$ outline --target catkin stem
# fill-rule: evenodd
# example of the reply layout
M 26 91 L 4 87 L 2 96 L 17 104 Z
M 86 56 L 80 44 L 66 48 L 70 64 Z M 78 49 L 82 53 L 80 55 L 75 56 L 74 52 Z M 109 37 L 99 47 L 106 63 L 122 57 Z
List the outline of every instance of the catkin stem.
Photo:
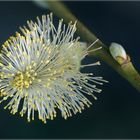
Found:
M 105 62 L 110 66 L 124 78 L 135 88 L 140 92 L 140 76 L 136 69 L 134 67 L 131 61 L 124 65 L 123 66 L 117 63 L 110 54 L 108 47 L 103 43 L 99 40 L 94 47 L 94 48 L 102 46 L 102 49 L 99 50 L 94 52 L 90 53 L 90 55 L 97 57 Z M 89 31 L 87 27 L 82 24 L 70 11 L 62 2 L 58 1 L 45 1 L 44 5 L 45 4 L 47 4 L 52 12 L 60 18 L 63 18 L 64 20 L 64 22 L 69 23 L 71 21 L 75 22 L 76 20 L 77 22 L 77 32 L 83 40 L 89 43 L 90 43 L 94 42 L 97 38 L 93 33 Z

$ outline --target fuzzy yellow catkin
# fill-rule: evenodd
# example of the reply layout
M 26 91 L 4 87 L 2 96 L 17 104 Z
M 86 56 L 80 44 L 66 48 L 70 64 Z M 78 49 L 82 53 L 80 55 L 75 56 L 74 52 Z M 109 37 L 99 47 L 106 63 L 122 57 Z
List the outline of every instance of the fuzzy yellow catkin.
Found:
M 39 119 L 46 123 L 46 120 L 49 119 L 53 120 L 56 116 L 56 111 L 58 108 L 61 112 L 62 117 L 66 119 L 74 114 L 83 110 L 86 106 L 88 107 L 92 104 L 86 96 L 93 96 L 95 100 L 96 98 L 93 94 L 93 92 L 101 92 L 101 89 L 96 88 L 96 84 L 102 85 L 102 82 L 105 82 L 102 77 L 94 76 L 90 73 L 82 73 L 79 69 L 89 66 L 98 65 L 98 62 L 93 64 L 82 65 L 80 61 L 87 56 L 89 47 L 87 48 L 78 41 L 78 38 L 74 39 L 74 34 L 76 30 L 76 23 L 72 24 L 70 22 L 68 26 L 64 25 L 62 20 L 60 20 L 57 28 L 54 26 L 52 14 L 45 16 L 44 14 L 40 20 L 37 16 L 37 22 L 27 21 L 28 27 L 21 28 L 23 35 L 16 33 L 16 37 L 10 37 L 10 39 L 5 42 L 2 48 L 0 55 L 0 90 L 1 100 L 0 102 L 4 102 L 8 99 L 7 104 L 4 108 L 8 108 L 12 114 L 19 112 L 22 117 L 26 113 L 28 121 L 34 120 L 35 112 L 37 112 Z M 94 45 L 95 41 L 92 45 Z

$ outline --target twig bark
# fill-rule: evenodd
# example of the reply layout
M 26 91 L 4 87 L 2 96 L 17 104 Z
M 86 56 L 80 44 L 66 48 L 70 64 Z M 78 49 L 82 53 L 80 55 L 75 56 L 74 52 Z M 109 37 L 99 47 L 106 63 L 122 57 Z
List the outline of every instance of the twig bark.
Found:
M 131 61 L 128 61 L 125 65 L 121 65 L 114 60 L 114 59 L 111 55 L 108 48 L 105 44 L 100 41 L 99 40 L 93 48 L 102 46 L 102 49 L 101 49 L 90 54 L 91 55 L 97 57 L 105 62 L 121 75 L 124 78 L 136 89 L 140 92 L 140 76 L 136 69 L 134 67 Z M 47 1 L 44 3 L 48 5 L 50 10 L 57 16 L 64 19 L 64 22 L 69 23 L 71 21 L 75 22 L 76 20 L 77 22 L 77 32 L 81 38 L 85 41 L 89 43 L 93 43 L 97 38 L 93 33 L 89 31 L 87 27 L 82 24 L 70 11 L 62 2 L 58 1 Z

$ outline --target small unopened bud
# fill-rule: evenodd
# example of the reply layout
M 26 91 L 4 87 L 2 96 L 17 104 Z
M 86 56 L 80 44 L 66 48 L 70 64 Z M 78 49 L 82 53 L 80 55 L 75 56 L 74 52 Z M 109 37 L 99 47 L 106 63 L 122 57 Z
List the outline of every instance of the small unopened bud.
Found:
M 125 63 L 126 61 L 127 63 L 128 57 L 125 50 L 120 44 L 116 43 L 113 42 L 113 44 L 112 42 L 109 48 L 111 54 L 114 59 L 121 65 Z
M 48 5 L 47 1 L 43 0 L 33 0 L 35 3 L 37 5 L 44 9 L 49 9 L 49 3 Z

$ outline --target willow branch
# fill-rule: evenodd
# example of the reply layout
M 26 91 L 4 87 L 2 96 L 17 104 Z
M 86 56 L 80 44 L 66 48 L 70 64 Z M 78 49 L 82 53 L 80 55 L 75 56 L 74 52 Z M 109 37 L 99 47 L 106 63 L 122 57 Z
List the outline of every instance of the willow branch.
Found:
M 99 40 L 93 48 L 102 46 L 102 49 L 101 49 L 90 54 L 91 55 L 97 57 L 105 62 L 110 66 L 124 78 L 136 89 L 140 92 L 140 76 L 137 71 L 134 67 L 131 61 L 131 60 L 124 64 L 120 65 L 111 55 L 108 48 L 103 42 Z M 77 22 L 77 32 L 81 38 L 85 41 L 89 43 L 93 43 L 97 38 L 93 33 L 89 31 L 87 27 L 82 24 L 70 11 L 62 2 L 56 1 L 45 1 L 45 4 L 48 5 L 50 10 L 57 16 L 64 19 L 64 22 L 68 23 L 71 21 L 75 22 L 76 20 Z

